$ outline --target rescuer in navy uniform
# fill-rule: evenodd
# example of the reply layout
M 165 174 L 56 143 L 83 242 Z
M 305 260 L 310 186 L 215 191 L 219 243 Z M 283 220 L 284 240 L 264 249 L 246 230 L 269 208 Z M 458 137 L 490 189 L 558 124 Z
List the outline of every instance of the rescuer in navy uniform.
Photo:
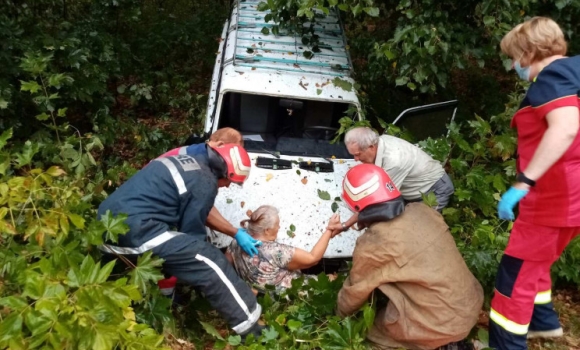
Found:
M 206 241 L 205 223 L 209 212 L 213 205 L 219 187 L 228 187 L 232 182 L 242 184 L 249 176 L 251 161 L 244 148 L 234 144 L 227 144 L 217 147 L 207 147 L 207 153 L 195 156 L 179 155 L 154 160 L 115 191 L 99 207 L 99 218 L 109 210 L 115 215 L 123 213 L 128 215 L 126 222 L 131 229 L 124 235 L 119 235 L 117 244 L 104 244 L 100 249 L 109 256 L 134 256 L 150 251 L 164 260 L 163 271 L 196 288 L 203 293 L 210 303 L 226 320 L 236 333 L 243 335 L 249 334 L 260 335 L 262 327 L 257 322 L 261 314 L 261 308 L 249 286 L 240 279 L 221 251 Z

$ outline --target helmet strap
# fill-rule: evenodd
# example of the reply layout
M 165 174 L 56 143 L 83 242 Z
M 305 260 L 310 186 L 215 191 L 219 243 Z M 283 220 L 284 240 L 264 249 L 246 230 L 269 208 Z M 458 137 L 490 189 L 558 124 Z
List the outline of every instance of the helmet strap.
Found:
M 212 172 L 218 179 L 227 178 L 227 165 L 222 157 L 214 150 L 210 147 L 206 146 L 206 148 L 208 155 L 208 163 L 210 168 Z
M 363 210 L 359 213 L 357 226 L 358 225 L 359 229 L 369 226 L 374 223 L 378 222 L 382 222 L 391 220 L 399 216 L 404 212 L 405 204 L 404 200 L 401 196 L 397 198 L 386 202 L 384 202 L 375 204 L 368 206 Z

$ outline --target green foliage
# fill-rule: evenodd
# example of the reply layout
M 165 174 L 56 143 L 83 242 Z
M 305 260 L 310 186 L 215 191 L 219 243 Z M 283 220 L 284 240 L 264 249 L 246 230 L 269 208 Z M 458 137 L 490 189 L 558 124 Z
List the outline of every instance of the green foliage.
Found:
M 18 148 L 9 143 L 13 130 L 7 130 L 0 137 L 0 158 L 2 162 L 0 176 L 0 260 L 2 284 L 0 288 L 0 303 L 3 317 L 0 323 L 0 347 L 18 349 L 38 347 L 60 349 L 96 349 L 129 348 L 156 349 L 161 347 L 164 338 L 148 325 L 137 322 L 134 309 L 150 303 L 149 286 L 161 277 L 158 268 L 160 261 L 145 254 L 130 274 L 130 278 L 113 279 L 111 275 L 115 261 L 102 265 L 93 247 L 103 243 L 103 233 L 113 239 L 127 231 L 123 217 L 114 217 L 108 213 L 99 222 L 92 200 L 101 195 L 90 179 L 94 177 L 94 167 L 90 165 L 81 171 L 73 164 L 79 161 L 60 156 L 73 144 L 83 143 L 81 138 L 66 137 L 60 146 L 48 147 L 41 153 L 41 144 L 29 140 Z M 40 154 L 64 165 L 46 165 L 37 159 Z M 100 151 L 87 145 L 80 149 L 85 155 Z M 66 169 L 74 170 L 71 174 Z

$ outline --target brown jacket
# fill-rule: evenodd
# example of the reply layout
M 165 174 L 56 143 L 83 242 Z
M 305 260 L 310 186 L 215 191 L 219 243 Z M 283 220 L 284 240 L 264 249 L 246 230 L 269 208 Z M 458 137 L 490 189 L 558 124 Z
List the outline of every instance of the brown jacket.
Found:
M 342 316 L 353 314 L 365 303 L 376 287 L 389 298 L 386 308 L 378 310 L 374 325 L 366 337 L 381 347 L 403 347 L 411 349 L 432 349 L 465 338 L 476 323 L 483 303 L 483 289 L 468 269 L 441 215 L 423 203 L 412 203 L 407 205 L 402 215 L 392 220 L 371 225 L 362 236 L 358 238 L 353 257 L 352 269 L 338 296 L 338 314 Z

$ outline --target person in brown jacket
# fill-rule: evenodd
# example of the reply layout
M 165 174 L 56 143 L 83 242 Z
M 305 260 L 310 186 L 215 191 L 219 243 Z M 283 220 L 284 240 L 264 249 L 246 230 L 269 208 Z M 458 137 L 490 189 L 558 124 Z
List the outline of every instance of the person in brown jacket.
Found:
M 422 203 L 412 203 L 405 205 L 400 193 L 384 170 L 374 164 L 361 164 L 348 171 L 343 182 L 343 199 L 352 210 L 359 213 L 358 222 L 359 228 L 367 227 L 366 232 L 358 238 L 354 252 L 352 268 L 338 296 L 338 314 L 343 317 L 353 314 L 361 308 L 376 288 L 389 299 L 385 307 L 378 310 L 373 326 L 366 337 L 380 348 L 401 347 L 412 349 L 432 349 L 464 339 L 476 323 L 483 303 L 483 290 L 479 283 L 468 269 L 441 215 L 437 211 Z

